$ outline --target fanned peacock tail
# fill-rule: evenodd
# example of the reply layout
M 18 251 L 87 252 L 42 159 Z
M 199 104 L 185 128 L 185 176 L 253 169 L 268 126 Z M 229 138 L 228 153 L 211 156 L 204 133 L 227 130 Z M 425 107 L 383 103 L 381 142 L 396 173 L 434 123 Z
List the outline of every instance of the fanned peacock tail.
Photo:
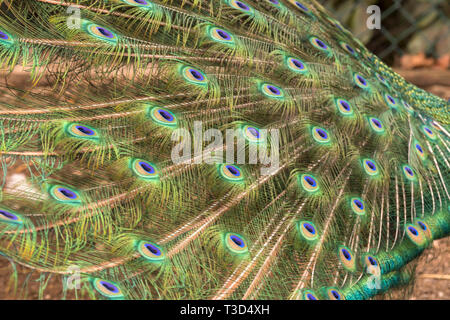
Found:
M 81 288 L 75 292 L 78 298 L 143 299 L 366 299 L 404 289 L 413 281 L 416 261 L 433 240 L 450 235 L 449 167 L 450 135 L 448 103 L 411 85 L 374 56 L 315 1 L 271 0 L 151 0 L 2 0 L 0 20 L 0 59 L 3 69 L 11 73 L 1 85 L 0 125 L 1 135 L 0 153 L 3 189 L 0 195 L 0 254 L 10 261 L 40 274 L 42 292 L 50 276 L 62 277 L 65 292 L 73 289 L 66 285 L 75 267 L 81 276 Z M 232 130 L 246 155 L 257 146 L 276 156 L 279 165 L 268 169 L 268 162 L 235 161 L 222 155 L 235 144 L 208 148 L 213 138 L 203 139 L 196 130 L 200 123 L 204 133 L 209 129 Z M 207 150 L 208 162 L 197 152 L 176 162 L 172 160 L 184 135 L 192 137 L 187 149 Z M 29 73 L 30 80 L 28 88 L 15 87 L 10 81 L 18 69 Z M 11 186 L 8 179 L 17 166 L 26 167 L 27 180 Z M 278 144 L 269 132 L 278 132 Z

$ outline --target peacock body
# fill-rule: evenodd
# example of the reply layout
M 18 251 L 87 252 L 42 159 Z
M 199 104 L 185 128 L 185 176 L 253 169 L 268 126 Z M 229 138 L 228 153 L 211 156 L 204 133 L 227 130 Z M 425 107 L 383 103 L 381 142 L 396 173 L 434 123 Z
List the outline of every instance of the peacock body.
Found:
M 3 188 L 0 194 L 0 254 L 7 260 L 40 274 L 42 293 L 50 276 L 61 276 L 64 292 L 74 291 L 77 298 L 108 299 L 366 299 L 393 292 L 404 292 L 413 279 L 417 260 L 432 241 L 449 235 L 450 227 L 448 179 L 450 146 L 448 103 L 411 85 L 370 52 L 315 1 L 271 0 L 89 0 L 2 0 L 0 13 L 0 62 L 8 74 L 1 86 L 0 122 L 1 134 L 0 156 Z M 10 184 L 11 173 L 18 167 L 25 168 L 26 180 Z M 24 89 L 13 82 L 16 71 L 25 72 L 30 81 Z M 80 279 L 77 287 L 70 286 L 75 269 Z

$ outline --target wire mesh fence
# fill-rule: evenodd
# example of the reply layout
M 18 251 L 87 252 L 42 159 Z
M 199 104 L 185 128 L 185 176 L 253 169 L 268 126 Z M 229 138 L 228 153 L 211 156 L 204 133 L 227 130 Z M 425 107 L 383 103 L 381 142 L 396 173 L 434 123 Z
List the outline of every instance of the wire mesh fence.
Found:
M 330 10 L 334 15 L 341 22 L 372 51 L 385 60 L 392 60 L 396 55 L 400 56 L 406 53 L 415 54 L 422 52 L 429 56 L 440 57 L 450 52 L 450 0 L 378 0 L 318 0 L 322 5 Z M 367 26 L 366 22 L 370 15 L 366 9 L 372 5 L 377 5 L 381 10 L 381 29 L 370 30 Z

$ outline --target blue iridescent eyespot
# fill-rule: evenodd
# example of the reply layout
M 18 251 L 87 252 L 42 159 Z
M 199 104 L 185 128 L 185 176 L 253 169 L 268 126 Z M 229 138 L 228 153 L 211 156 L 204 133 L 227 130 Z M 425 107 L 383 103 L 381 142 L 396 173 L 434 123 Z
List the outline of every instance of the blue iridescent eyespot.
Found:
M 415 181 L 416 180 L 416 176 L 413 170 L 410 166 L 406 165 L 403 165 L 402 170 L 403 168 L 403 172 L 406 178 L 411 181 Z
M 153 164 L 147 161 L 140 159 L 133 158 L 129 160 L 129 165 L 132 172 L 135 175 L 139 178 L 149 181 L 152 180 L 158 180 L 159 176 L 158 172 Z
M 376 276 L 381 276 L 381 269 L 380 264 L 377 258 L 373 255 L 369 253 L 367 253 L 361 256 L 362 267 L 363 266 L 364 267 L 364 271 L 369 274 Z
M 337 108 L 340 114 L 344 116 L 350 116 L 354 114 L 354 113 L 353 109 L 351 105 L 347 100 L 341 99 L 336 99 L 335 102 Z
M 367 89 L 369 88 L 369 84 L 367 80 L 362 76 L 358 74 L 354 74 L 353 79 L 355 85 L 362 89 Z
M 286 63 L 289 69 L 298 73 L 304 74 L 308 72 L 308 68 L 306 67 L 305 63 L 300 60 L 301 59 L 291 57 L 287 57 L 286 59 Z
M 55 200 L 62 203 L 70 205 L 78 205 L 82 203 L 82 199 L 81 196 L 78 191 L 73 188 L 67 186 L 57 185 L 52 185 L 48 188 L 48 192 L 51 197 Z
M 64 129 L 67 134 L 72 137 L 86 140 L 95 141 L 99 140 L 100 136 L 99 131 L 96 129 L 90 126 L 84 124 L 78 123 L 67 123 L 69 124 L 65 124 Z
M 229 164 L 222 164 L 218 167 L 220 175 L 227 180 L 233 182 L 238 182 L 243 181 L 244 177 L 242 173 L 240 168 L 238 166 Z
M 17 213 L 10 209 L 8 209 L 4 207 L 0 207 L 0 224 L 1 222 L 9 224 L 20 225 L 24 223 L 24 221 L 21 215 Z
M 423 126 L 422 129 L 424 133 L 426 136 L 427 137 L 431 140 L 433 140 L 433 141 L 437 139 L 437 135 L 428 127 L 427 126 Z
M 309 193 L 314 193 L 318 192 L 320 188 L 318 183 L 317 181 L 312 175 L 308 174 L 303 174 L 299 177 L 300 181 L 300 184 L 305 191 Z
M 427 230 L 427 228 L 425 224 L 423 222 L 419 221 L 417 222 L 418 224 L 422 229 L 422 230 L 426 231 L 424 230 Z
M 92 283 L 93 287 L 102 295 L 110 299 L 122 299 L 124 296 L 121 290 L 117 284 L 110 281 L 108 281 L 101 279 L 97 278 L 92 281 Z
M 381 120 L 378 119 L 373 117 L 370 117 L 369 120 L 370 127 L 377 133 L 381 133 L 385 132 L 385 129 L 381 121 Z
M 246 13 L 250 13 L 253 12 L 253 8 L 248 5 L 242 1 L 236 0 L 229 0 L 227 1 L 230 6 L 236 9 Z
M 416 226 L 412 224 L 406 224 L 405 228 L 406 230 L 406 234 L 411 241 L 418 246 L 424 246 L 427 242 L 428 240 L 424 232 L 421 228 L 416 228 Z
M 266 96 L 270 98 L 277 98 L 277 99 L 285 97 L 284 96 L 284 90 L 279 87 L 272 84 L 267 83 L 263 83 L 260 87 L 261 92 Z
M 325 129 L 318 127 L 313 127 L 312 130 L 312 135 L 315 141 L 321 144 L 328 144 L 331 140 L 329 133 Z
M 366 173 L 371 176 L 375 176 L 379 174 L 379 171 L 375 162 L 376 161 L 374 161 L 370 159 L 365 159 L 361 162 L 363 162 L 363 167 Z
M 389 107 L 393 109 L 397 109 L 397 104 L 398 106 L 396 99 L 390 95 L 386 93 L 384 96 L 384 98 Z
M 311 241 L 317 240 L 319 235 L 318 234 L 316 227 L 312 222 L 308 221 L 300 221 L 298 224 L 298 229 L 300 233 L 300 234 L 304 240 Z
M 340 246 L 338 249 L 338 255 L 341 262 L 341 263 L 345 269 L 353 273 L 356 269 L 356 261 L 351 250 L 347 247 L 345 246 Z
M 325 52 L 329 54 L 331 53 L 329 46 L 323 41 L 319 39 L 316 37 L 310 37 L 309 40 L 312 45 L 317 49 L 321 51 Z
M 340 46 L 347 52 L 354 56 L 358 55 L 356 53 L 356 52 L 351 46 L 344 42 L 340 42 Z
M 243 238 L 243 237 L 235 233 L 228 233 L 226 234 L 225 235 L 225 244 L 228 249 L 232 252 L 238 254 L 244 254 L 248 252 L 248 247 L 246 242 Z
M 123 2 L 130 5 L 140 7 L 147 8 L 152 7 L 152 3 L 146 0 L 122 0 L 122 2 Z
M 383 76 L 378 73 L 375 73 L 376 76 L 379 81 L 385 86 L 389 88 L 390 87 L 387 81 Z
M 92 37 L 99 40 L 110 43 L 111 44 L 116 44 L 118 40 L 118 37 L 116 33 L 109 29 L 105 27 L 89 22 L 86 21 L 83 26 L 87 33 Z
M 362 199 L 357 197 L 355 197 L 350 199 L 352 211 L 358 215 L 364 215 L 365 213 L 365 208 L 364 203 Z
M 327 288 L 326 291 L 328 299 L 333 300 L 344 300 L 344 296 L 343 295 L 337 288 L 333 287 L 329 288 Z
M 425 236 L 428 240 L 432 240 L 433 238 L 433 236 L 430 228 L 425 221 L 421 220 L 416 220 L 416 224 L 424 234 Z
M 316 295 L 314 291 L 310 290 L 304 290 L 302 294 L 302 300 L 319 300 L 318 296 Z
M 261 143 L 265 141 L 265 136 L 261 130 L 253 126 L 249 125 L 246 125 L 242 127 L 242 132 L 245 139 L 250 142 L 255 143 Z
M 281 7 L 281 5 L 280 1 L 276 0 L 267 0 L 268 2 L 276 7 Z
M 210 35 L 211 39 L 217 42 L 229 44 L 234 43 L 234 38 L 232 34 L 225 30 L 220 28 L 214 27 L 210 27 L 208 31 L 209 35 Z
M 148 111 L 148 113 L 153 121 L 158 124 L 161 125 L 168 127 L 176 127 L 177 123 L 177 121 L 173 113 L 166 109 L 158 107 L 150 107 Z
M 197 85 L 204 86 L 206 86 L 208 82 L 205 74 L 199 70 L 192 67 L 186 66 L 182 67 L 181 68 L 181 73 L 185 80 L 190 83 Z
M 0 45 L 6 46 L 7 47 L 11 46 L 14 42 L 14 40 L 11 36 L 10 34 L 5 31 L 0 30 Z
M 417 155 L 418 155 L 421 160 L 425 160 L 426 159 L 426 155 L 425 152 L 422 147 L 418 142 L 415 142 L 415 150 Z
M 293 0 L 289 0 L 290 2 L 304 13 L 310 14 L 311 10 L 309 8 L 299 1 Z
M 154 243 L 146 241 L 140 241 L 137 245 L 138 251 L 143 258 L 151 262 L 160 262 L 165 259 L 165 255 L 161 247 L 160 247 Z

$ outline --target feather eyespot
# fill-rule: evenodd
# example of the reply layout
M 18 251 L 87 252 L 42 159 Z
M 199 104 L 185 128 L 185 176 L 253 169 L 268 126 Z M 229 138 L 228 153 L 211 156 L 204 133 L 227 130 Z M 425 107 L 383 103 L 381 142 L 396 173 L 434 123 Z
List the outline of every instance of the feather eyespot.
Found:
M 416 180 L 416 176 L 413 170 L 410 166 L 406 165 L 403 165 L 402 168 L 404 174 L 407 179 L 411 181 L 415 181 Z
M 23 218 L 17 213 L 12 211 L 12 210 L 0 207 L 0 222 L 2 222 L 10 224 L 14 224 L 18 225 L 19 224 L 23 224 L 24 222 Z
M 432 235 L 431 230 L 427 223 L 425 221 L 421 220 L 416 220 L 416 224 L 422 231 L 425 235 L 428 240 L 430 240 L 432 239 Z
M 419 143 L 415 143 L 415 150 L 418 156 L 423 160 L 424 160 L 426 156 L 425 152 L 422 147 Z
M 345 246 L 340 246 L 338 250 L 338 255 L 342 265 L 347 271 L 354 272 L 356 269 L 356 261 L 351 250 L 347 247 Z
M 55 200 L 62 203 L 72 205 L 78 205 L 82 203 L 82 199 L 78 191 L 72 188 L 67 186 L 57 185 L 53 185 L 49 187 L 48 191 L 51 197 Z
M 123 2 L 130 5 L 139 7 L 148 8 L 153 6 L 152 3 L 146 0 L 122 0 L 122 2 Z
M 302 300 L 319 300 L 318 296 L 316 295 L 314 291 L 310 290 L 304 290 L 302 294 Z
M 223 29 L 216 27 L 209 27 L 208 29 L 208 33 L 211 39 L 217 42 L 228 44 L 230 44 L 234 43 L 234 36 L 229 32 Z
M 384 96 L 384 98 L 388 106 L 393 109 L 397 109 L 397 106 L 398 104 L 395 98 L 390 95 L 386 93 Z
M 177 121 L 173 113 L 166 109 L 165 109 L 158 107 L 152 107 L 154 108 L 149 108 L 149 114 L 152 120 L 158 124 L 165 126 L 171 127 L 175 127 L 177 125 Z
M 267 83 L 263 83 L 260 87 L 261 92 L 266 96 L 270 98 L 277 98 L 277 99 L 285 97 L 284 96 L 284 90 L 279 87 L 272 84 Z
M 316 179 L 311 175 L 307 174 L 302 174 L 300 177 L 300 183 L 303 189 L 304 190 L 309 193 L 314 193 L 318 192 L 320 188 L 318 183 Z
M 362 256 L 362 265 L 363 265 L 366 272 L 373 275 L 377 276 L 381 276 L 381 271 L 380 264 L 378 260 L 375 256 L 372 255 L 367 253 Z
M 207 78 L 205 74 L 199 70 L 192 67 L 186 66 L 185 66 L 181 68 L 181 73 L 185 80 L 190 83 L 203 86 L 207 85 Z
M 222 177 L 229 181 L 234 182 L 238 182 L 243 181 L 244 178 L 240 168 L 234 165 L 226 164 L 221 164 L 219 167 L 219 172 Z
M 309 241 L 313 241 L 318 239 L 318 234 L 317 230 L 315 226 L 312 222 L 308 221 L 300 221 L 298 224 L 298 228 L 303 239 Z
M 385 129 L 382 122 L 378 119 L 374 117 L 370 117 L 369 120 L 370 127 L 377 133 L 381 133 L 385 132 Z
M 353 109 L 351 105 L 347 100 L 341 99 L 336 99 L 335 102 L 337 108 L 340 114 L 344 116 L 350 116 L 354 114 L 354 113 Z
M 375 176 L 379 174 L 379 169 L 378 171 L 377 165 L 374 160 L 368 159 L 364 159 L 363 162 L 363 167 L 366 173 L 371 176 Z
M 353 198 L 351 198 L 350 202 L 352 211 L 358 215 L 364 215 L 366 211 L 365 212 L 365 207 L 364 202 L 361 198 L 355 197 Z
M 1 31 L 0 29 L 0 44 L 5 46 L 9 46 L 13 44 L 14 42 L 13 38 L 5 31 Z
M 280 1 L 276 0 L 267 0 L 269 3 L 276 7 L 281 7 L 281 5 Z
M 253 12 L 253 8 L 249 6 L 249 5 L 242 1 L 236 0 L 229 0 L 227 1 L 230 6 L 236 9 L 246 13 L 250 13 Z
M 253 143 L 260 143 L 264 141 L 265 139 L 263 138 L 265 138 L 262 132 L 257 128 L 253 126 L 247 125 L 246 125 L 242 127 L 243 134 L 245 139 Z
M 340 290 L 334 287 L 330 287 L 325 289 L 326 295 L 326 297 L 330 300 L 345 300 L 344 296 L 340 291 Z
M 378 73 L 375 74 L 378 80 L 385 86 L 389 88 L 390 87 L 387 81 L 383 76 Z
M 92 284 L 96 291 L 100 293 L 102 295 L 110 299 L 122 299 L 124 296 L 121 290 L 118 285 L 110 281 L 108 281 L 101 279 L 97 278 L 92 281 Z
M 239 235 L 235 233 L 227 233 L 225 236 L 225 244 L 228 249 L 232 252 L 238 254 L 244 254 L 248 252 L 248 247 L 246 241 Z
M 358 74 L 354 74 L 353 78 L 354 84 L 358 87 L 362 89 L 369 89 L 370 86 L 369 85 L 368 81 L 362 76 Z
M 105 27 L 98 25 L 94 23 L 87 23 L 85 27 L 85 29 L 89 35 L 99 40 L 111 43 L 112 44 L 116 44 L 118 40 L 118 37 L 116 33 L 109 29 Z
M 162 249 L 157 245 L 151 242 L 145 241 L 140 241 L 137 246 L 138 247 L 138 251 L 143 258 L 152 262 L 160 262 L 165 259 L 165 255 Z
M 289 56 L 286 60 L 286 63 L 289 69 L 298 73 L 304 74 L 308 72 L 308 68 L 306 67 L 305 63 L 300 60 L 301 59 L 290 57 Z
M 311 10 L 309 8 L 299 1 L 293 0 L 289 0 L 293 5 L 299 9 L 304 13 L 309 14 L 311 13 Z
M 420 247 L 425 245 L 427 243 L 427 239 L 425 235 L 425 234 L 421 228 L 417 228 L 415 225 L 411 224 L 406 224 L 405 229 L 406 230 L 406 234 L 411 241 L 415 244 Z
M 82 139 L 91 140 L 98 140 L 100 137 L 98 130 L 90 126 L 78 123 L 70 123 L 65 126 L 65 131 L 69 136 Z
M 310 37 L 309 40 L 312 45 L 317 49 L 321 51 L 325 52 L 329 54 L 331 53 L 329 46 L 323 41 L 316 37 Z
M 427 126 L 423 126 L 422 129 L 426 137 L 427 137 L 431 140 L 433 140 L 433 141 L 437 139 L 437 135 Z
M 315 141 L 321 144 L 326 144 L 330 142 L 331 140 L 330 136 L 327 130 L 324 129 L 319 127 L 313 127 L 312 130 L 312 135 Z
M 351 54 L 353 56 L 357 56 L 356 51 L 348 44 L 344 42 L 340 42 L 340 46 L 347 52 Z
M 138 177 L 145 180 L 157 180 L 159 177 L 158 172 L 154 165 L 151 163 L 147 161 L 140 159 L 131 159 L 130 162 L 130 168 L 133 173 Z

